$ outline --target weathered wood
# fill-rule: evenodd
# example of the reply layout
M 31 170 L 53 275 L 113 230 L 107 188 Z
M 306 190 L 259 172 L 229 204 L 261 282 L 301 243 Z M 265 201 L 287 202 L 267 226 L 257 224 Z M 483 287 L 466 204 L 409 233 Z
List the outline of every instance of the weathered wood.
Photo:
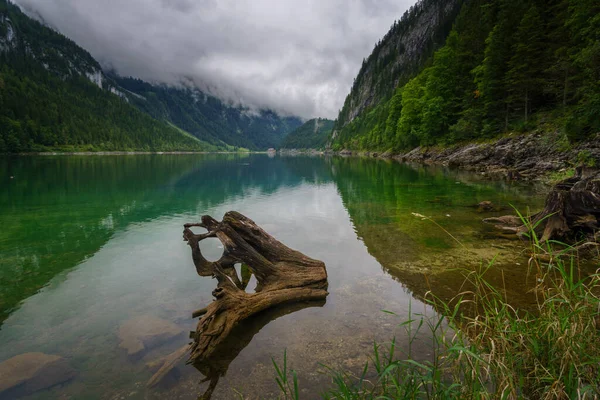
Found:
M 242 321 L 257 313 L 284 303 L 323 300 L 328 294 L 327 272 L 323 262 L 311 258 L 282 244 L 263 230 L 251 220 L 237 212 L 228 212 L 220 223 L 210 216 L 202 216 L 202 223 L 188 224 L 184 226 L 184 238 L 192 249 L 192 256 L 197 272 L 201 276 L 212 276 L 218 279 L 217 288 L 213 291 L 214 301 L 202 310 L 203 315 L 198 323 L 196 334 L 190 348 L 191 352 L 189 363 L 197 363 L 209 359 L 218 347 L 230 334 L 233 328 Z M 199 247 L 199 242 L 209 237 L 217 237 L 224 246 L 224 253 L 220 260 L 212 263 L 204 258 Z M 240 281 L 234 266 L 238 263 L 245 264 L 255 276 L 258 283 L 255 293 L 246 293 L 243 288 L 247 285 L 247 278 Z M 192 233 L 191 227 L 201 227 L 206 229 L 208 233 L 200 234 Z M 195 315 L 201 315 L 200 309 Z
M 575 242 L 585 237 L 592 238 L 600 226 L 600 172 L 578 167 L 575 176 L 557 183 L 547 197 L 544 209 L 540 212 L 528 218 L 527 224 L 517 223 L 516 217 L 510 216 L 484 219 L 484 222 L 495 224 L 500 229 L 506 232 L 511 231 L 519 235 L 526 233 L 533 227 L 534 231 L 543 242 L 550 240 L 563 240 Z
M 197 398 L 201 399 L 210 399 L 213 391 L 216 388 L 221 377 L 225 376 L 231 364 L 237 357 L 242 350 L 247 347 L 257 333 L 266 325 L 278 318 L 311 307 L 322 307 L 325 303 L 324 298 L 323 300 L 307 302 L 287 303 L 264 311 L 254 315 L 245 320 L 241 321 L 219 345 L 208 358 L 198 360 L 194 363 L 194 367 L 206 377 L 200 383 L 210 382 L 202 395 Z
M 150 379 L 147 384 L 148 387 L 153 387 L 159 384 L 177 365 L 179 361 L 183 359 L 189 350 L 189 346 L 185 345 L 172 353 L 158 360 L 147 363 L 146 365 L 149 369 L 153 370 L 159 368 L 157 372 Z

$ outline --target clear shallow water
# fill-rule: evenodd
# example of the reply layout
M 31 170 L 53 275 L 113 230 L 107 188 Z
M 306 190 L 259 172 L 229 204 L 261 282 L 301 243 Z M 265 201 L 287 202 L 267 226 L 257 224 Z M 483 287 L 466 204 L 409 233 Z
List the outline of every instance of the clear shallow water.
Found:
M 181 240 L 182 224 L 197 221 L 204 213 L 220 219 L 225 212 L 234 209 L 250 217 L 281 242 L 327 264 L 330 293 L 324 306 L 272 311 L 243 326 L 229 353 L 213 364 L 221 377 L 213 399 L 233 398 L 237 390 L 253 399 L 277 396 L 271 357 L 281 360 L 286 348 L 290 365 L 297 370 L 306 397 L 313 398 L 330 383 L 320 372 L 320 363 L 358 370 L 369 356 L 373 340 L 384 342 L 396 335 L 402 347 L 404 332 L 396 327 L 411 309 L 433 315 L 434 311 L 420 301 L 428 289 L 445 299 L 457 294 L 465 278 L 456 268 L 476 268 L 483 260 L 499 255 L 499 265 L 488 275 L 520 304 L 526 304 L 526 255 L 519 256 L 520 244 L 492 237 L 480 218 L 511 212 L 509 208 L 481 215 L 473 205 L 487 199 L 503 207 L 539 206 L 540 197 L 530 198 L 533 188 L 479 181 L 477 177 L 435 168 L 412 167 L 389 161 L 353 158 L 274 157 L 263 155 L 141 155 L 131 156 L 36 157 L 0 159 L 0 294 L 0 361 L 25 352 L 37 351 L 64 356 L 78 372 L 77 378 L 28 398 L 196 398 L 207 386 L 199 382 L 204 376 L 191 366 L 181 366 L 179 376 L 152 390 L 144 386 L 153 373 L 144 364 L 167 354 L 190 341 L 183 335 L 146 352 L 142 358 L 130 359 L 118 345 L 117 331 L 123 322 L 140 315 L 152 315 L 174 323 L 187 332 L 196 328 L 190 313 L 209 303 L 216 281 L 196 276 L 188 246 Z M 413 211 L 431 217 L 443 228 L 411 215 Z M 425 334 L 416 351 L 427 357 L 427 338 Z M 218 242 L 209 251 L 218 256 Z M 397 317 L 381 312 L 385 309 L 395 311 Z M 444 229 L 466 246 L 459 245 Z

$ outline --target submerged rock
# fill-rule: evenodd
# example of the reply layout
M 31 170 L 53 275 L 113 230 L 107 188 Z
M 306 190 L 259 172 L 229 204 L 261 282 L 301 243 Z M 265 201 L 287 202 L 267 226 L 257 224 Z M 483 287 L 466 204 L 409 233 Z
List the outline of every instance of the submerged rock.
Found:
M 120 326 L 118 334 L 120 341 L 119 346 L 127 350 L 129 356 L 134 356 L 138 355 L 148 348 L 154 347 L 167 341 L 183 333 L 182 329 L 176 325 L 168 321 L 148 315 L 144 315 L 128 320 Z
M 491 211 L 493 211 L 495 208 L 494 204 L 490 201 L 481 201 L 477 206 L 477 208 L 478 212 Z
M 70 380 L 76 375 L 76 371 L 70 367 L 66 360 L 59 356 L 46 354 L 38 352 L 20 354 L 1 363 L 0 364 L 0 398 L 13 398 L 30 394 Z

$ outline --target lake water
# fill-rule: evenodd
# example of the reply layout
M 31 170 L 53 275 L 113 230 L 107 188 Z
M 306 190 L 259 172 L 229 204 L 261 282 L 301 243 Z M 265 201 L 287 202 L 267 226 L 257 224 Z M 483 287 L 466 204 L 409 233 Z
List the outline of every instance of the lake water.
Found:
M 201 371 L 182 364 L 171 378 L 152 390 L 145 387 L 152 373 L 145 364 L 168 354 L 188 342 L 187 332 L 196 330 L 192 312 L 208 304 L 217 281 L 196 275 L 188 245 L 182 241 L 183 223 L 196 222 L 206 213 L 220 220 L 225 212 L 233 209 L 248 216 L 283 243 L 327 264 L 330 293 L 324 305 L 273 310 L 247 323 L 215 366 L 221 377 L 212 399 L 247 398 L 272 398 L 278 395 L 271 358 L 281 361 L 286 350 L 289 365 L 297 371 L 304 398 L 313 398 L 331 384 L 321 364 L 357 371 L 368 359 L 374 342 L 387 343 L 396 335 L 401 350 L 406 347 L 406 336 L 399 326 L 411 311 L 432 315 L 436 312 L 421 300 L 429 290 L 443 299 L 450 299 L 461 290 L 465 272 L 460 269 L 472 270 L 497 256 L 497 264 L 486 276 L 514 302 L 525 307 L 533 300 L 527 296 L 527 251 L 522 243 L 498 238 L 480 221 L 485 217 L 512 213 L 510 204 L 524 211 L 527 206 L 540 207 L 542 200 L 533 186 L 484 181 L 481 177 L 440 168 L 403 165 L 394 161 L 333 157 L 270 157 L 266 155 L 134 155 L 126 156 L 68 156 L 12 157 L 0 160 L 0 362 L 27 351 L 61 355 L 79 374 L 69 382 L 36 393 L 26 398 L 120 399 L 155 398 L 194 399 L 206 389 Z M 152 348 L 134 360 L 119 346 L 118 331 L 123 323 L 144 314 L 175 323 L 187 333 Z M 416 357 L 428 357 L 427 334 L 416 343 Z M 487 200 L 504 209 L 485 213 L 472 206 Z M 205 251 L 219 257 L 219 244 L 214 240 Z M 420 219 L 411 213 L 423 214 L 436 222 Z M 381 310 L 395 311 L 396 317 Z

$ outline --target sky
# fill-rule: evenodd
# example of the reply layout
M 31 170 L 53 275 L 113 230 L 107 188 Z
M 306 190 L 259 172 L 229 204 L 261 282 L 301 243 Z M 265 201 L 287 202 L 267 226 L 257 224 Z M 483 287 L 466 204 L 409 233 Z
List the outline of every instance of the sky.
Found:
M 335 119 L 365 58 L 370 54 L 375 44 L 416 0 L 30 0 L 13 0 L 31 14 L 40 16 L 44 22 L 73 40 L 92 54 L 105 68 L 109 68 L 124 76 L 132 76 L 155 83 L 177 85 L 186 82 L 234 104 L 242 104 L 253 109 L 270 108 L 284 115 L 296 115 L 304 118 L 323 117 Z

